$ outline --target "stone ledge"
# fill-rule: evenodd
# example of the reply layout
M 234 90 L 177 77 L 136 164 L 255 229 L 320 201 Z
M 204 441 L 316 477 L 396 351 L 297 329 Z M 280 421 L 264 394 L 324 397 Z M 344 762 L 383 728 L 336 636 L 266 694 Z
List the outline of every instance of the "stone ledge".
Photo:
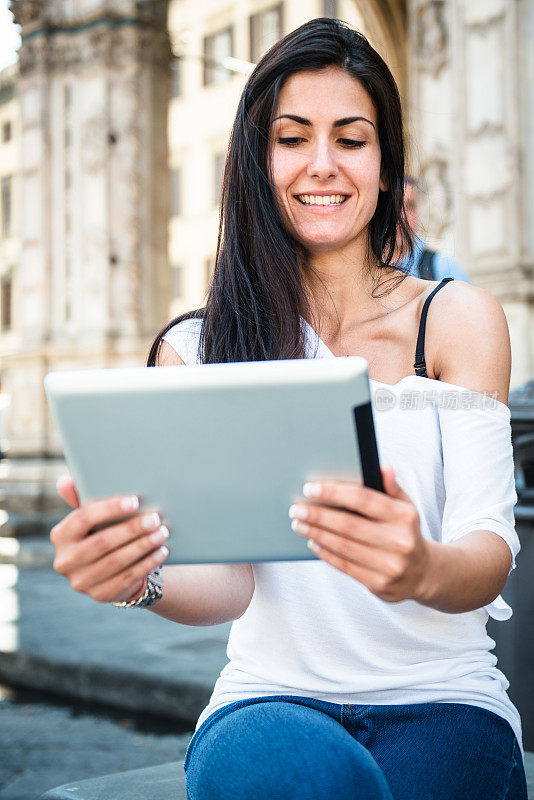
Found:
M 148 768 L 113 774 L 98 778 L 60 786 L 45 793 L 39 800 L 97 800 L 164 800 L 186 800 L 185 774 L 183 768 L 183 760 Z M 525 766 L 527 777 L 528 797 L 534 799 L 534 753 L 525 753 Z
M 51 790 L 42 795 L 41 800 L 115 800 L 174 800 L 186 800 L 186 794 L 185 775 L 182 760 L 148 768 L 113 774 L 97 778 L 64 785 Z

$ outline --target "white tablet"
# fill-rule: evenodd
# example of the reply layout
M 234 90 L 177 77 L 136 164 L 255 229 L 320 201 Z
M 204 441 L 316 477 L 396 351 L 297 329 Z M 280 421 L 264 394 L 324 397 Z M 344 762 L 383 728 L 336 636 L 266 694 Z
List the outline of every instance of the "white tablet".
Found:
M 138 494 L 142 510 L 159 510 L 170 530 L 168 563 L 196 563 L 277 561 L 314 558 L 303 539 L 291 531 L 288 507 L 300 499 L 304 482 L 316 479 L 334 478 L 359 481 L 382 491 L 366 359 L 358 357 L 103 370 L 49 373 L 45 379 L 46 392 L 61 436 L 65 457 L 82 502 L 114 495 Z

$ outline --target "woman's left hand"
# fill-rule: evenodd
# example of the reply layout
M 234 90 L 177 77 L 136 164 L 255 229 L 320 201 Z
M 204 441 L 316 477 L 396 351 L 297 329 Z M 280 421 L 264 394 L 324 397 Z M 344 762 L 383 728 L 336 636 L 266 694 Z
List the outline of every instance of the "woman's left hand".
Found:
M 412 501 L 396 482 L 394 468 L 382 467 L 381 471 L 385 493 L 354 483 L 335 481 L 323 481 L 306 484 L 304 494 L 311 502 L 302 501 L 292 506 L 289 512 L 295 532 L 308 539 L 310 548 L 321 559 L 364 584 L 375 595 L 388 603 L 421 597 L 430 568 L 430 543 L 422 536 L 418 512 Z

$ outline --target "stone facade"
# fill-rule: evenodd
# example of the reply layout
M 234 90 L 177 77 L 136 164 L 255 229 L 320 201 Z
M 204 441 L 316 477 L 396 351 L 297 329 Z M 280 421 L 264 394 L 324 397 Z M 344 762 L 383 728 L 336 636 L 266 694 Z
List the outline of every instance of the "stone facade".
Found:
M 409 35 L 410 122 L 416 145 L 412 154 L 426 194 L 425 228 L 430 242 L 458 255 L 476 284 L 491 291 L 503 304 L 510 326 L 513 360 L 511 385 L 515 387 L 534 373 L 533 309 L 534 225 L 528 209 L 532 207 L 534 188 L 534 140 L 531 133 L 534 116 L 534 55 L 534 2 L 530 0 L 412 0 L 409 4 Z
M 152 332 L 167 319 L 167 231 L 168 209 L 167 170 L 167 111 L 169 87 L 170 55 L 165 2 L 116 2 L 110 12 L 109 3 L 86 0 L 43 3 L 19 0 L 11 6 L 22 32 L 17 86 L 21 120 L 20 177 L 22 200 L 19 261 L 16 278 L 17 319 L 10 343 L 2 352 L 2 384 L 13 399 L 5 433 L 14 455 L 48 453 L 58 450 L 41 385 L 48 370 L 94 366 L 143 364 Z
M 0 337 L 2 353 L 10 349 L 14 338 L 13 327 L 17 312 L 14 302 L 13 289 L 18 265 L 20 261 L 20 220 L 21 216 L 20 199 L 20 107 L 16 94 L 16 88 L 18 77 L 18 66 L 15 64 L 0 71 Z M 5 439 L 5 421 L 10 413 L 10 399 L 0 370 L 0 453 Z

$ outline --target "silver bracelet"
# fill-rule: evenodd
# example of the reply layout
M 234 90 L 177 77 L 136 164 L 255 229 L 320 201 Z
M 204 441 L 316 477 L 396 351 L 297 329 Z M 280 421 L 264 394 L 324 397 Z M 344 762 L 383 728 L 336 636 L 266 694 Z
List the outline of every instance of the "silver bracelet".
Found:
M 146 608 L 152 606 L 162 598 L 163 592 L 163 580 L 161 567 L 158 567 L 150 572 L 146 579 L 146 586 L 143 593 L 137 598 L 129 601 L 115 602 L 112 603 L 113 606 L 123 608 Z

